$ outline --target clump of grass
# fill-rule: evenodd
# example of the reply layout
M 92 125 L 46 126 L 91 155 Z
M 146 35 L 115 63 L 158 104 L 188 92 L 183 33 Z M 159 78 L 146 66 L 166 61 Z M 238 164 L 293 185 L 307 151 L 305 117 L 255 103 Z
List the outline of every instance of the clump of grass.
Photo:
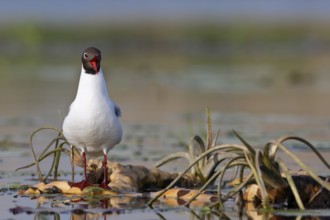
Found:
M 34 160 L 34 162 L 25 166 L 16 169 L 16 171 L 34 166 L 36 166 L 37 172 L 38 177 L 40 182 L 45 182 L 53 172 L 54 180 L 57 180 L 58 174 L 58 166 L 59 168 L 61 154 L 62 152 L 72 157 L 73 156 L 73 152 L 65 148 L 65 147 L 70 145 L 65 138 L 61 130 L 57 128 L 51 127 L 42 127 L 34 131 L 31 135 L 29 143 Z M 34 136 L 43 131 L 53 131 L 57 133 L 56 137 L 51 140 L 46 146 L 39 156 L 37 156 L 34 149 L 35 147 L 33 142 Z M 42 174 L 39 163 L 45 159 L 52 156 L 52 163 L 46 175 L 44 177 Z M 72 180 L 74 175 L 72 171 Z
M 217 187 L 217 193 L 219 200 L 209 207 L 224 207 L 223 203 L 235 195 L 241 192 L 243 188 L 252 183 L 256 183 L 259 187 L 263 207 L 267 209 L 271 208 L 272 195 L 267 192 L 267 188 L 271 187 L 278 190 L 282 190 L 290 188 L 300 209 L 304 209 L 304 205 L 301 199 L 294 182 L 285 164 L 280 159 L 276 160 L 275 157 L 279 148 L 286 154 L 289 155 L 292 160 L 312 178 L 323 187 L 330 191 L 330 184 L 322 179 L 316 174 L 283 144 L 289 140 L 295 140 L 305 145 L 311 149 L 325 166 L 330 169 L 330 165 L 310 142 L 300 137 L 292 136 L 282 137 L 276 140 L 271 140 L 265 144 L 262 151 L 253 147 L 235 131 L 233 131 L 234 135 L 240 140 L 242 144 L 217 144 L 219 135 L 219 130 L 213 139 L 212 133 L 209 109 L 206 109 L 207 123 L 207 133 L 204 141 L 200 136 L 196 135 L 191 139 L 188 152 L 178 152 L 170 155 L 159 161 L 156 165 L 158 167 L 177 159 L 184 158 L 189 162 L 189 166 L 171 183 L 156 196 L 149 201 L 148 205 L 151 205 L 170 188 L 174 186 L 179 179 L 188 172 L 195 174 L 201 179 L 204 185 L 199 189 L 200 193 L 191 198 L 185 205 L 189 205 L 195 198 L 212 184 L 216 183 Z M 239 182 L 224 195 L 222 188 L 225 174 L 233 168 L 237 169 L 233 178 Z M 282 172 L 287 179 L 282 178 Z M 195 149 L 195 143 L 197 146 L 197 153 Z M 247 175 L 243 175 L 247 172 Z

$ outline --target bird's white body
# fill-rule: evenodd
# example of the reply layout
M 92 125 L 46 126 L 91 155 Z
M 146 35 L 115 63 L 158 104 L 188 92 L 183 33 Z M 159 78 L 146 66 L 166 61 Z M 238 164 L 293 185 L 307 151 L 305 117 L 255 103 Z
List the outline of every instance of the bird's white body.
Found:
M 69 112 L 63 123 L 63 133 L 68 142 L 79 149 L 83 152 L 86 151 L 87 155 L 94 156 L 98 156 L 112 148 L 121 141 L 122 135 L 122 128 L 118 118 L 119 109 L 113 101 L 109 97 L 102 70 L 100 69 L 97 74 L 87 74 L 83 67 L 82 69 L 77 94 L 75 99 L 71 105 Z

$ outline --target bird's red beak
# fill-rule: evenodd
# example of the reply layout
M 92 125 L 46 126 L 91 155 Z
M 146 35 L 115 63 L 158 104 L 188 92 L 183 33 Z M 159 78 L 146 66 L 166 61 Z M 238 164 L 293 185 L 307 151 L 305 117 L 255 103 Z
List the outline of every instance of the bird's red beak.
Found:
M 90 61 L 89 62 L 91 65 L 93 69 L 96 73 L 97 75 L 98 73 L 98 71 L 96 63 L 96 58 L 95 58 Z

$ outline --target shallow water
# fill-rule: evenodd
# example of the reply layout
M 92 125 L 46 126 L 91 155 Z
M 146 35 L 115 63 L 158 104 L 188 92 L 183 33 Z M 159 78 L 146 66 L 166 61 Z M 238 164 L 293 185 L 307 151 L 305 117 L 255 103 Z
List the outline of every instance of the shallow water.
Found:
M 253 146 L 260 147 L 268 140 L 285 135 L 295 135 L 304 137 L 314 144 L 322 153 L 326 159 L 330 159 L 330 112 L 330 103 L 326 101 L 330 91 L 323 81 L 329 80 L 327 75 L 319 73 L 312 84 L 292 86 L 286 83 L 282 75 L 274 76 L 266 67 L 240 67 L 232 68 L 198 66 L 179 70 L 174 73 L 161 70 L 138 75 L 129 69 L 112 69 L 110 74 L 106 76 L 111 95 L 121 107 L 123 114 L 122 121 L 125 135 L 123 141 L 109 153 L 109 159 L 128 164 L 136 164 L 149 166 L 162 157 L 170 153 L 185 150 L 190 137 L 195 134 L 205 135 L 205 106 L 209 107 L 211 111 L 212 126 L 214 130 L 221 129 L 220 143 L 240 143 L 232 134 L 233 129 L 237 131 Z M 6 189 L 13 184 L 37 184 L 34 168 L 13 173 L 15 169 L 32 161 L 28 140 L 29 136 L 34 129 L 45 125 L 49 125 L 60 128 L 68 107 L 74 97 L 79 71 L 71 67 L 62 67 L 62 72 L 55 76 L 57 68 L 46 66 L 32 78 L 12 77 L 1 83 L 0 92 L 1 107 L 0 122 L 0 179 L 2 188 Z M 155 209 L 150 209 L 145 206 L 145 199 L 128 203 L 119 204 L 105 202 L 109 208 L 104 208 L 104 203 L 96 200 L 93 204 L 62 202 L 68 198 L 58 197 L 41 201 L 37 199 L 17 196 L 14 191 L 4 190 L 0 197 L 0 205 L 1 219 L 19 218 L 64 219 L 74 216 L 75 219 L 104 218 L 128 219 L 132 218 L 141 219 L 191 219 L 191 215 L 198 219 L 217 219 L 217 215 L 196 209 L 170 207 L 159 203 Z M 301 145 L 289 142 L 289 146 L 309 165 L 319 174 L 329 175 L 329 171 L 320 163 L 315 163 L 315 157 Z M 57 134 L 50 132 L 46 132 L 36 137 L 37 152 L 40 152 L 47 142 Z M 68 158 L 63 158 L 61 165 L 61 179 L 70 179 L 70 167 Z M 227 205 L 225 213 L 229 218 L 238 218 L 240 214 L 233 203 Z M 180 162 L 176 165 L 164 168 L 170 170 L 179 170 L 184 168 L 186 162 Z M 280 153 L 291 169 L 297 169 L 297 165 Z M 330 215 L 327 210 L 315 211 L 313 215 Z M 41 165 L 45 171 L 51 162 L 47 161 Z M 81 169 L 77 169 L 80 173 L 76 178 L 81 178 Z M 291 214 L 284 211 L 279 216 Z

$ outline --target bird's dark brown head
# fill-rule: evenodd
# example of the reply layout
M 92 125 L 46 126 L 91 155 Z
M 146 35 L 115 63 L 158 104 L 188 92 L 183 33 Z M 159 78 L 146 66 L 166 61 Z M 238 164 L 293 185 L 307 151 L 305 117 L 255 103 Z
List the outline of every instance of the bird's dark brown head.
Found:
M 86 73 L 90 74 L 94 74 L 93 75 L 98 73 L 100 69 L 101 55 L 101 51 L 94 47 L 88 47 L 83 53 L 81 58 L 83 67 Z

